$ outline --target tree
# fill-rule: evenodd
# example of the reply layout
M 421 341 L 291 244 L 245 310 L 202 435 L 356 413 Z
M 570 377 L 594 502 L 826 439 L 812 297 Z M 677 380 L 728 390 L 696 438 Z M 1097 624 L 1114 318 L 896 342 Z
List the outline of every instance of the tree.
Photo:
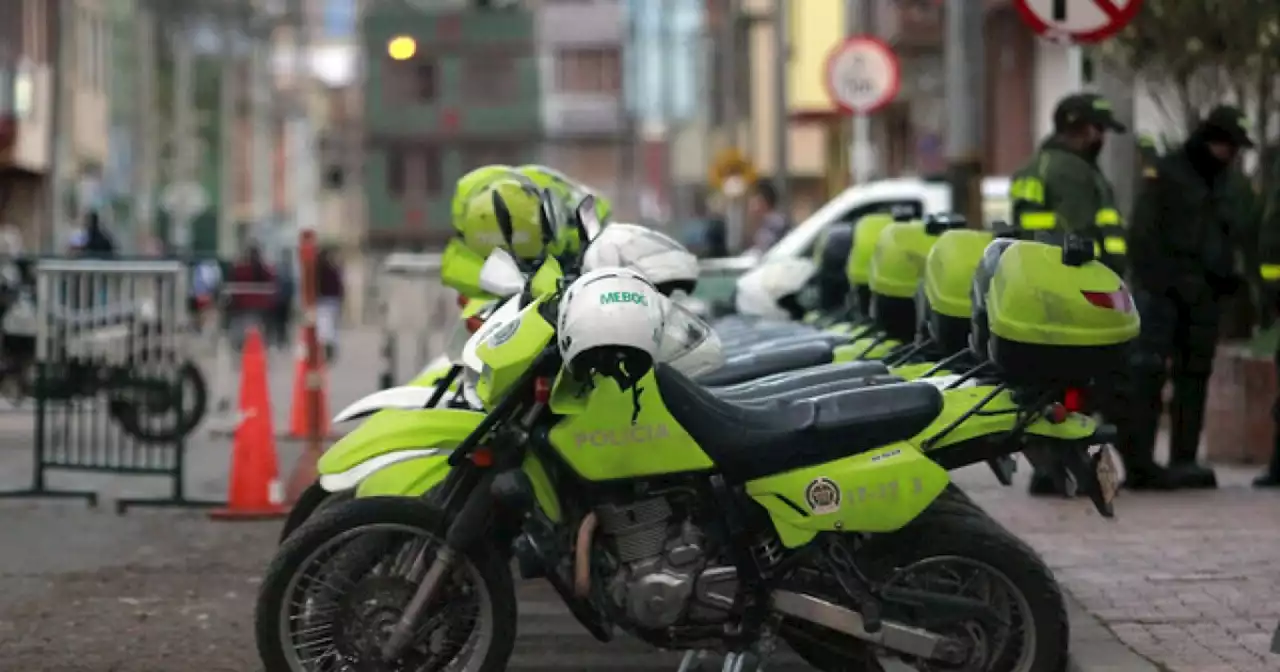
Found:
M 1115 38 L 1104 43 L 1095 52 L 1102 67 L 1113 67 L 1132 74 L 1146 85 L 1147 92 L 1168 120 L 1189 131 L 1209 107 L 1227 101 L 1239 105 L 1254 119 L 1259 142 L 1258 183 L 1269 186 L 1275 173 L 1274 143 L 1264 134 L 1276 117 L 1280 94 L 1275 77 L 1280 71 L 1280 3 L 1273 0 L 1144 0 L 1139 16 Z M 1264 211 L 1268 215 L 1277 205 L 1266 189 Z

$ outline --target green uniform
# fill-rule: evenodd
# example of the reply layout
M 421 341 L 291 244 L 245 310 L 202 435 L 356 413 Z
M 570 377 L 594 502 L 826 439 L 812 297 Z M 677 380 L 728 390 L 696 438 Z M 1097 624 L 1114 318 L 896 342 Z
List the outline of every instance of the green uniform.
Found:
M 1127 247 L 1120 214 L 1116 209 L 1113 189 L 1094 160 L 1073 150 L 1052 136 L 1043 143 L 1030 162 L 1013 174 L 1010 192 L 1015 223 L 1033 237 L 1058 243 L 1064 233 L 1071 233 L 1093 241 L 1099 258 L 1119 272 L 1123 269 Z M 1047 218 L 1028 216 L 1033 211 L 1050 211 L 1054 216 Z
M 1132 290 L 1143 323 L 1132 363 L 1133 396 L 1130 408 L 1129 449 L 1135 454 L 1152 455 L 1163 409 L 1162 394 L 1166 381 L 1172 382 L 1173 392 L 1170 408 L 1170 464 L 1180 485 L 1213 485 L 1212 472 L 1196 466 L 1199 438 L 1203 428 L 1204 410 L 1219 330 L 1222 297 L 1235 291 L 1250 271 L 1245 262 L 1253 250 L 1249 191 L 1238 170 L 1212 157 L 1210 142 L 1225 142 L 1207 121 L 1182 148 L 1162 158 L 1144 176 L 1129 227 Z
M 1275 211 L 1267 220 L 1260 222 L 1258 241 L 1258 278 L 1261 287 L 1259 311 L 1266 313 L 1266 323 L 1272 323 L 1277 312 L 1280 312 L 1280 211 Z M 1273 404 L 1272 413 L 1276 428 L 1273 434 L 1273 451 L 1267 470 L 1255 481 L 1256 485 L 1268 487 L 1280 487 L 1280 395 Z M 1277 375 L 1280 378 L 1280 344 L 1278 344 L 1275 359 Z M 1280 184 L 1273 189 L 1280 191 Z

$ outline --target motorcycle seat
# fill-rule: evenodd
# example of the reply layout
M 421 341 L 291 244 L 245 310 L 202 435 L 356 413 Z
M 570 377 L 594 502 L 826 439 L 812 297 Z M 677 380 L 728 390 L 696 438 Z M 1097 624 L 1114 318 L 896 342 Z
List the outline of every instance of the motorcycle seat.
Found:
M 822 365 L 799 370 L 774 374 L 739 384 L 713 388 L 716 395 L 725 400 L 738 400 L 755 399 L 765 396 L 807 388 L 835 381 L 854 381 L 872 376 L 887 375 L 890 371 L 882 362 L 862 361 L 837 364 Z
M 732 482 L 740 482 L 840 459 L 913 437 L 921 432 L 940 415 L 944 404 L 941 391 L 931 384 L 906 382 L 875 385 L 799 398 L 778 398 L 764 403 L 727 401 L 665 364 L 655 366 L 655 381 L 669 413 L 681 425 Z
M 814 342 L 806 342 L 790 347 L 782 347 L 770 351 L 730 356 L 720 368 L 699 376 L 699 382 L 705 385 L 723 386 L 737 384 L 784 371 L 793 371 L 832 362 L 834 354 L 832 347 L 826 343 Z

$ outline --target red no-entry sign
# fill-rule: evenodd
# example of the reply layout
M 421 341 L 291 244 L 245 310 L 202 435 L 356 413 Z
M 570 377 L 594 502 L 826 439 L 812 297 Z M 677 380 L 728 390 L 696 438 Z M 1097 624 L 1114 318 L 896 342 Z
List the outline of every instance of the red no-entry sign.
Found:
M 1096 43 L 1114 35 L 1132 21 L 1140 11 L 1142 0 L 1015 0 L 1014 4 L 1024 22 L 1038 34 L 1050 40 L 1077 43 Z

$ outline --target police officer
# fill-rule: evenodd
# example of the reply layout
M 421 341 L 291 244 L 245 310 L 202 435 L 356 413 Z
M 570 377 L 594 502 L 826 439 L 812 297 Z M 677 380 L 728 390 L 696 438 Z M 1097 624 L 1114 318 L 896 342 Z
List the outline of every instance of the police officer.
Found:
M 1114 118 L 1109 101 L 1095 94 L 1082 93 L 1064 97 L 1053 112 L 1054 133 L 1044 141 L 1028 163 L 1013 175 L 1010 193 L 1014 219 L 1027 235 L 1050 242 L 1060 242 L 1063 234 L 1076 234 L 1094 241 L 1100 259 L 1117 270 L 1123 269 L 1126 247 L 1121 218 L 1115 207 L 1113 188 L 1097 164 L 1107 132 L 1125 133 L 1127 128 Z M 1053 218 L 1022 218 L 1022 214 L 1029 210 L 1053 212 Z
M 1196 463 L 1208 387 L 1218 337 L 1222 298 L 1234 292 L 1245 279 L 1250 226 L 1242 176 L 1234 165 L 1239 151 L 1253 146 L 1243 114 L 1235 107 L 1221 106 L 1209 112 L 1182 147 L 1158 160 L 1154 173 L 1145 178 L 1137 197 L 1129 231 L 1133 292 L 1142 323 L 1132 366 L 1133 385 L 1130 412 L 1129 451 L 1148 457 L 1154 454 L 1166 377 L 1171 380 L 1169 484 L 1176 487 L 1217 487 L 1213 470 Z
M 1280 312 L 1280 213 L 1262 224 L 1259 238 L 1260 258 L 1259 274 L 1262 282 L 1264 305 L 1259 307 L 1261 311 L 1268 311 L 1263 325 L 1274 324 L 1275 313 Z M 1273 404 L 1272 414 L 1276 425 L 1273 441 L 1273 451 L 1266 470 L 1253 481 L 1254 486 L 1260 488 L 1280 488 L 1280 395 Z M 1278 377 L 1280 377 L 1280 344 L 1278 344 L 1275 359 Z M 1278 629 L 1276 642 L 1280 644 L 1280 629 Z
M 1114 118 L 1109 101 L 1097 95 L 1082 93 L 1064 97 L 1053 112 L 1053 134 L 1044 141 L 1028 163 L 1013 175 L 1010 191 L 1013 218 L 1025 236 L 1059 244 L 1065 234 L 1075 234 L 1093 241 L 1099 258 L 1118 272 L 1122 272 L 1126 249 L 1124 233 L 1119 212 L 1115 209 L 1113 188 L 1096 164 L 1108 132 L 1125 133 L 1127 128 Z M 1033 495 L 1058 494 L 1057 484 L 1049 474 L 1035 472 L 1032 477 L 1029 490 Z M 1052 218 L 1023 216 L 1052 211 Z

